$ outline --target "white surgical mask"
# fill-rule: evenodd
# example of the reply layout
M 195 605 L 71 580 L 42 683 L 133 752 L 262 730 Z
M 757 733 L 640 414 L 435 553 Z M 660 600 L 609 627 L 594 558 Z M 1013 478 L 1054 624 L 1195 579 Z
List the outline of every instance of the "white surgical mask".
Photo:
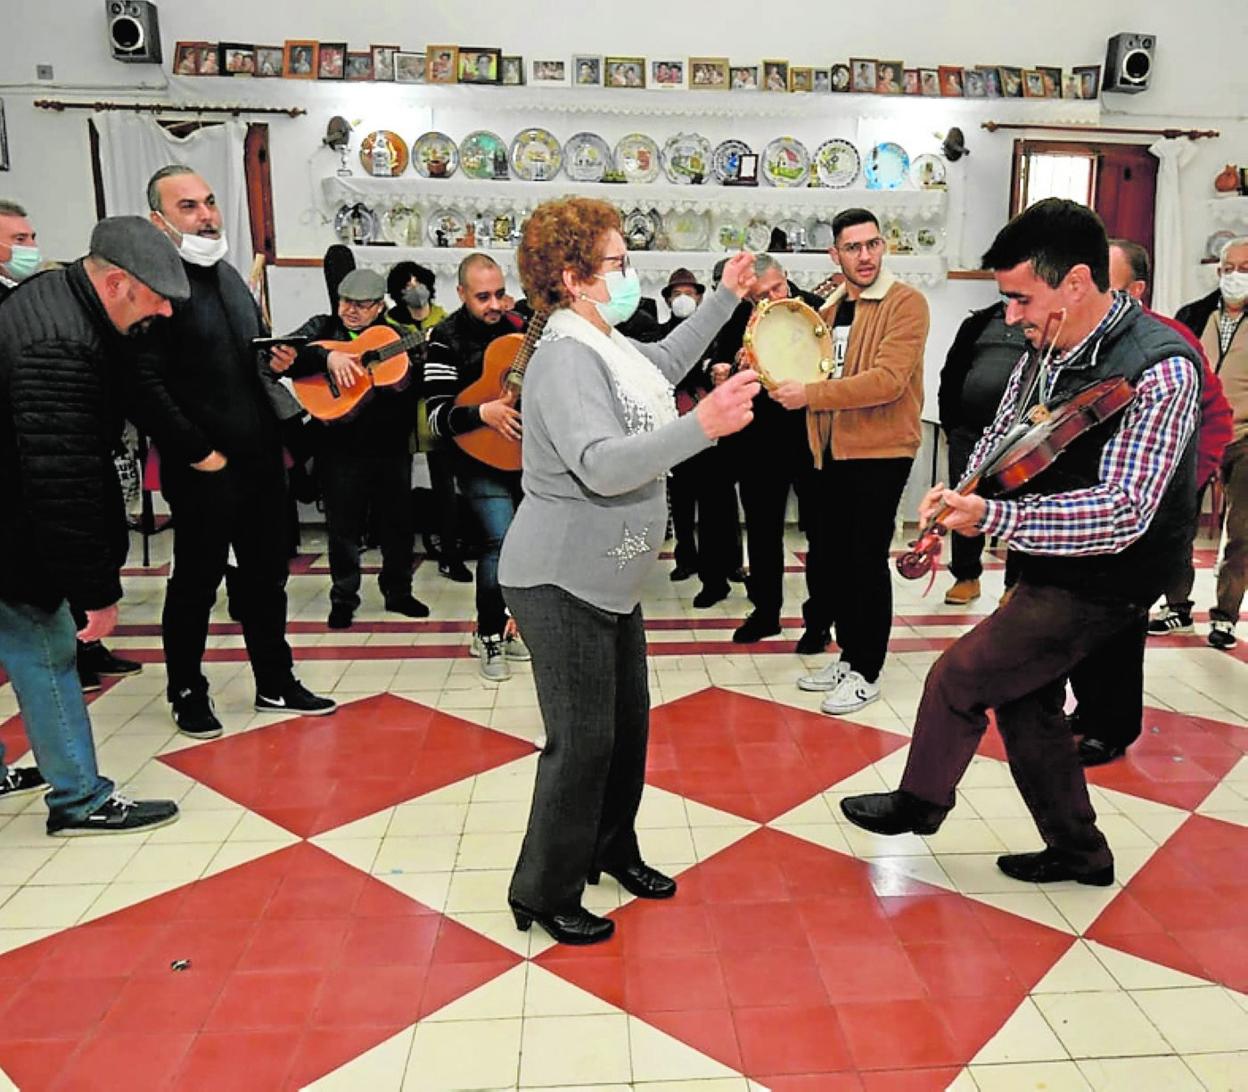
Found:
M 669 308 L 675 317 L 685 319 L 691 316 L 697 308 L 698 302 L 694 297 L 683 293 L 673 297 Z
M 163 214 L 158 213 L 168 226 L 180 236 L 178 247 L 179 254 L 186 262 L 203 267 L 211 267 L 224 258 L 228 250 L 227 240 L 223 231 L 216 239 L 178 231 Z
M 1220 276 L 1220 291 L 1224 299 L 1237 302 L 1248 298 L 1248 273 L 1235 271 L 1229 273 L 1225 273 Z

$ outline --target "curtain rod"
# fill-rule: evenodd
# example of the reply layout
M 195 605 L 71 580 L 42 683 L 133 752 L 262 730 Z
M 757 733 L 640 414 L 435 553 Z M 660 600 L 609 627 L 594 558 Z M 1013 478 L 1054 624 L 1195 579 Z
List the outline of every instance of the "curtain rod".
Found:
M 981 127 L 991 132 L 999 130 L 1041 130 L 1078 132 L 1088 134 L 1123 134 L 1161 136 L 1168 138 L 1186 137 L 1193 140 L 1204 138 L 1215 138 L 1221 135 L 1219 130 L 1185 130 L 1174 128 L 1143 128 L 1107 127 L 1061 124 L 1025 123 L 1000 123 L 989 120 L 981 123 Z
M 202 114 L 212 114 L 223 113 L 237 116 L 244 113 L 255 114 L 283 114 L 292 118 L 307 114 L 306 109 L 297 107 L 282 108 L 239 104 L 233 105 L 150 103 L 124 103 L 104 101 L 86 102 L 55 100 L 36 100 L 33 105 L 37 108 L 61 111 L 68 109 L 87 109 L 95 111 L 120 111 L 160 113 L 175 112 Z

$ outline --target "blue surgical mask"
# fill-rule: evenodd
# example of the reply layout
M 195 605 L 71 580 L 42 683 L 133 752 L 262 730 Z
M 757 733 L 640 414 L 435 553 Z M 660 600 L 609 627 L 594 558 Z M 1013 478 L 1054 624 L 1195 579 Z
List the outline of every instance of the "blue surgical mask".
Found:
M 594 301 L 601 318 L 609 325 L 613 327 L 628 320 L 636 311 L 641 298 L 640 282 L 636 270 L 630 268 L 625 272 L 615 270 L 599 275 L 606 283 L 609 295 L 608 301 L 602 302 Z
M 5 266 L 14 280 L 21 281 L 32 275 L 38 269 L 41 259 L 40 249 L 36 246 L 15 245 L 11 246 L 11 257 Z

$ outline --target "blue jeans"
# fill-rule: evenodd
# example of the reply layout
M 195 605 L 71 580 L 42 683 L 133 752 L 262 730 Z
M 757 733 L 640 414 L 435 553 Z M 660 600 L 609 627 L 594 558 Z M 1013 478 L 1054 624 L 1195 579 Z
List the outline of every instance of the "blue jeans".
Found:
M 482 551 L 476 566 L 476 607 L 478 632 L 483 635 L 502 634 L 506 624 L 506 607 L 498 582 L 498 563 L 502 543 L 522 496 L 519 472 L 500 471 L 462 455 L 457 458 L 455 469 L 459 487 L 480 527 L 482 542 Z
M 63 601 L 52 613 L 30 605 L 0 600 L 0 662 L 10 677 L 39 770 L 53 790 L 45 797 L 50 811 L 79 820 L 94 811 L 113 793 L 114 783 L 99 776 L 91 727 L 76 667 L 75 627 L 67 604 Z M 0 743 L 0 778 L 7 774 Z

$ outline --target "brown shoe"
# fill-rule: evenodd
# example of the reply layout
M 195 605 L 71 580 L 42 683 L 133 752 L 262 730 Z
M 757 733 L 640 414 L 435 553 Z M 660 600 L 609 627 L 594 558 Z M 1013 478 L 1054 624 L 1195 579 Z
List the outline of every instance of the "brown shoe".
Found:
M 968 580 L 958 580 L 945 594 L 944 603 L 951 605 L 964 606 L 979 598 L 981 594 L 980 582 L 977 578 Z

